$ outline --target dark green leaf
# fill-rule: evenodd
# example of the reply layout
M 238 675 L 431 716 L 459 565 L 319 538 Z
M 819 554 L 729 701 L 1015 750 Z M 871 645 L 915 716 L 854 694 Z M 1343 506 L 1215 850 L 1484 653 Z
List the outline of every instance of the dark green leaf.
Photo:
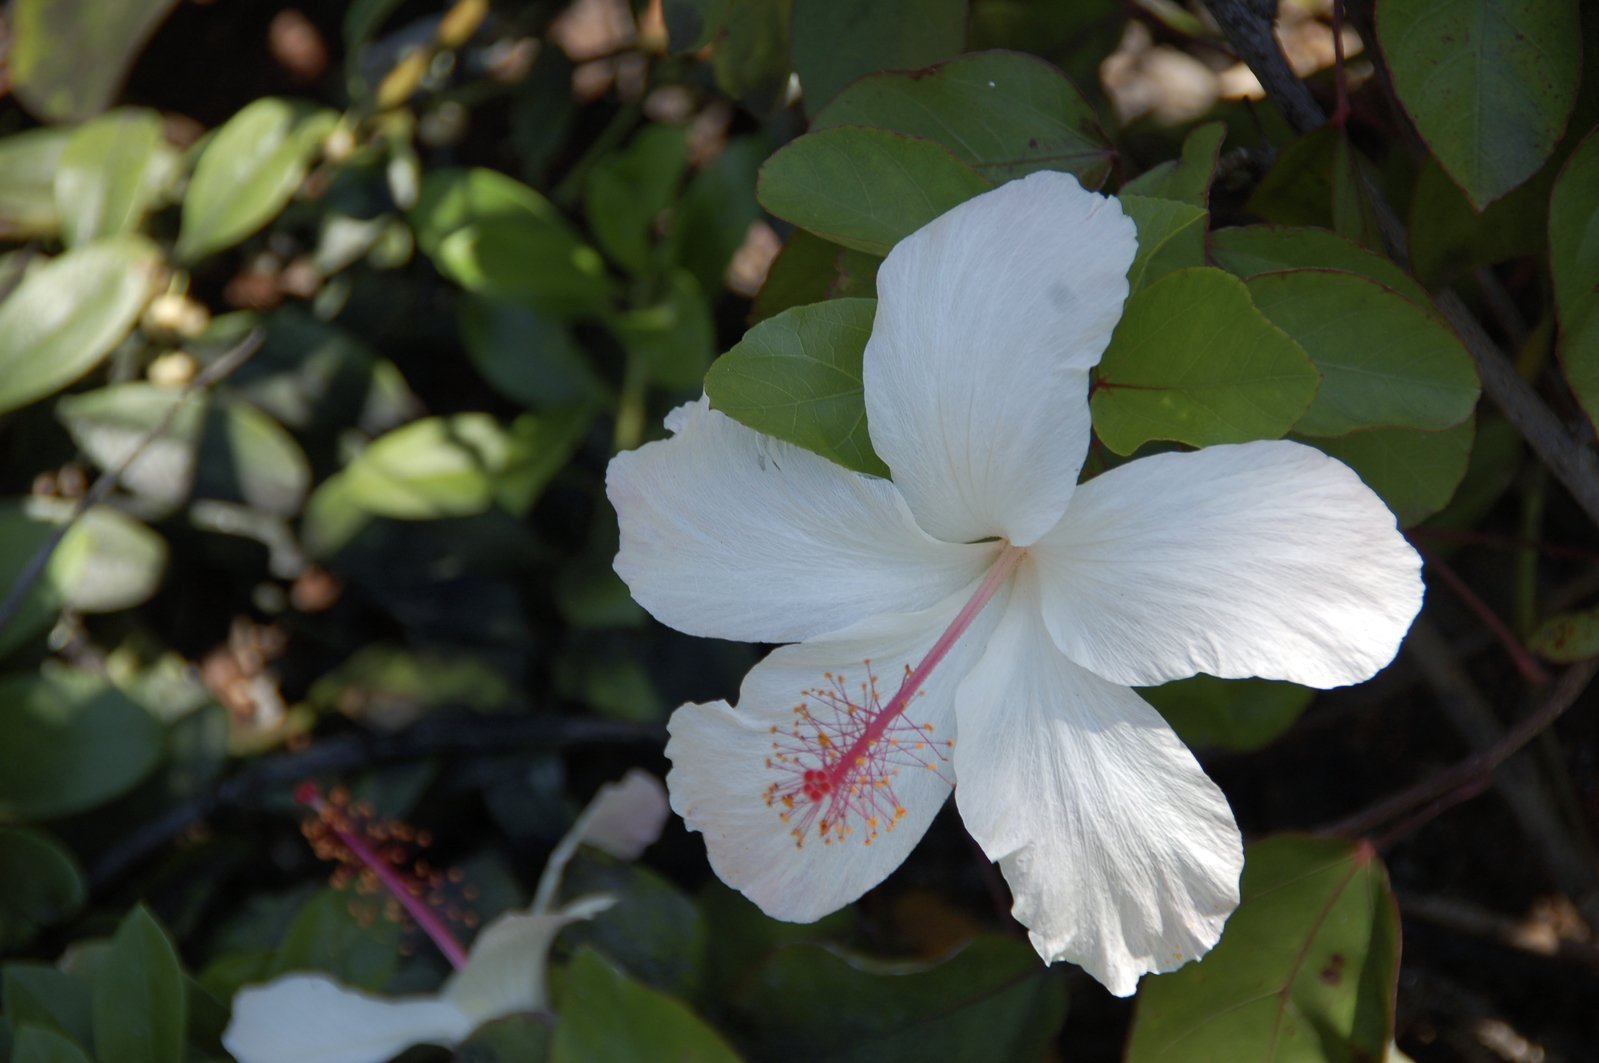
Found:
M 1365 276 L 1395 291 L 1423 309 L 1433 312 L 1430 296 L 1417 281 L 1389 259 L 1326 229 L 1257 225 L 1227 228 L 1211 232 L 1208 239 L 1210 255 L 1214 263 L 1247 280 L 1260 274 L 1293 269 L 1331 269 Z
M 773 1061 L 826 1059 L 833 1061 L 918 1060 L 1043 1060 L 1064 1018 L 1066 999 L 1059 975 L 1048 970 L 1023 941 L 981 936 L 942 962 L 928 964 L 873 961 L 820 945 L 800 944 L 781 949 L 734 991 L 734 1006 L 751 1030 L 751 1057 Z
M 520 301 L 479 296 L 467 293 L 457 302 L 457 318 L 463 344 L 474 366 L 501 395 L 521 405 L 537 408 L 583 402 L 603 396 L 605 387 L 566 325 Z
M 875 300 L 853 298 L 790 309 L 753 327 L 739 343 L 715 362 L 706 376 L 705 387 L 713 407 L 750 427 L 812 451 L 857 471 L 886 477 L 888 470 L 872 449 L 867 430 L 861 364 L 876 308 Z
M 553 1031 L 547 1018 L 524 1015 L 515 1015 L 483 1025 L 454 1050 L 453 1063 L 543 1063 L 548 1058 Z
M 1559 140 L 1577 96 L 1582 36 L 1576 0 L 1385 0 L 1377 9 L 1377 36 L 1399 100 L 1434 155 L 1479 209 L 1518 186 L 1540 168 Z
M 1138 231 L 1137 252 L 1128 274 L 1130 292 L 1136 292 L 1161 277 L 1176 270 L 1205 265 L 1205 233 L 1209 215 L 1205 208 L 1178 201 L 1123 194 L 1119 199 L 1124 211 L 1134 220 Z
M 18 0 L 11 12 L 12 49 L 10 59 L 11 82 L 16 96 L 39 117 L 55 122 L 88 119 L 110 104 L 128 69 L 153 31 L 175 5 L 177 0 L 127 0 L 109 5 L 91 0 Z
M 717 87 L 758 114 L 769 112 L 782 99 L 790 74 L 789 48 L 792 0 L 766 0 L 760 3 L 727 3 L 723 37 L 711 58 Z
M 585 214 L 597 243 L 612 259 L 633 274 L 650 274 L 658 218 L 673 202 L 687 164 L 687 130 L 682 127 L 648 125 L 641 129 L 626 150 L 603 157 L 589 172 L 585 188 Z
M 328 887 L 319 891 L 302 907 L 286 931 L 263 978 L 299 971 L 322 971 L 349 985 L 375 991 L 384 988 L 398 966 L 402 930 L 399 922 L 380 917 L 383 899 L 358 897 L 347 891 Z M 371 909 L 364 918 L 352 913 L 362 904 Z
M 1549 167 L 1479 212 L 1436 163 L 1429 158 L 1421 167 L 1413 189 L 1409 220 L 1409 247 L 1412 271 L 1423 283 L 1434 287 L 1464 279 L 1479 267 L 1521 257 L 1542 255 L 1546 247 L 1548 206 L 1555 169 Z
M 875 297 L 875 273 L 882 258 L 845 248 L 800 229 L 795 229 L 771 264 L 751 311 L 751 322 L 757 323 L 791 308 L 848 296 Z
M 42 676 L 16 675 L 0 678 L 0 704 L 7 707 L 5 742 L 0 743 L 0 817 L 47 819 L 93 808 L 126 791 L 153 768 L 161 752 L 162 730 L 148 714 L 112 686 L 85 674 L 56 670 Z
M 92 1045 L 92 1007 L 90 982 L 51 965 L 28 963 L 12 963 L 0 968 L 0 1003 L 7 1020 L 14 1029 L 26 1025 L 51 1030 L 74 1041 L 80 1046 Z
M 16 1040 L 10 1057 L 11 1063 L 93 1063 L 90 1059 L 74 1041 L 53 1030 L 24 1025 L 17 1030 Z
M 303 180 L 310 161 L 337 120 L 333 112 L 266 96 L 246 105 L 216 132 L 201 152 L 184 198 L 180 234 L 173 254 L 188 263 L 235 245 L 265 226 L 285 207 Z
M 162 142 L 159 116 L 152 112 L 129 109 L 114 112 L 76 128 L 62 155 L 53 185 L 62 224 L 63 241 L 70 246 L 137 230 L 149 206 L 174 174 L 174 155 Z
M 94 979 L 93 1012 L 95 1051 L 99 1059 L 131 1063 L 180 1063 L 184 1059 L 188 1011 L 187 979 L 172 943 L 164 930 L 142 905 L 134 908 L 123 920 L 111 942 L 110 950 Z
M 1297 270 L 1258 275 L 1248 282 L 1249 293 L 1262 313 L 1302 346 L 1324 378 L 1314 402 L 1294 428 L 1298 433 L 1315 436 L 1335 436 L 1368 427 L 1389 426 L 1437 430 L 1456 426 L 1469 416 L 1480 393 L 1473 362 L 1453 332 L 1407 299 L 1367 278 L 1331 270 Z
M 1554 186 L 1549 216 L 1550 262 L 1557 311 L 1561 327 L 1560 348 L 1562 363 L 1573 391 L 1591 421 L 1599 425 L 1599 285 L 1595 285 L 1599 274 L 1599 132 L 1589 134 L 1570 158 Z
M 752 225 L 761 215 L 754 193 L 756 174 L 769 149 L 765 141 L 752 135 L 734 139 L 718 156 L 695 174 L 676 207 L 667 241 L 666 259 L 692 272 L 708 296 L 714 297 L 721 291 L 731 258 L 743 244 Z
M 1295 684 L 1257 679 L 1226 680 L 1203 674 L 1138 692 L 1161 713 L 1186 744 L 1197 747 L 1249 751 L 1261 748 L 1288 729 L 1309 705 L 1316 692 Z
M 877 71 L 919 68 L 960 53 L 965 39 L 966 0 L 878 0 L 864 5 L 853 0 L 795 0 L 793 20 L 793 56 L 807 110 L 813 114 L 858 77 Z
M 467 290 L 486 295 L 528 299 L 545 312 L 569 316 L 598 312 L 608 307 L 615 288 L 597 251 L 586 245 L 553 205 L 528 186 L 493 170 L 438 170 L 428 174 L 411 215 L 419 245 L 443 274 Z
M 1329 228 L 1364 246 L 1379 246 L 1371 201 L 1357 170 L 1362 164 L 1343 131 L 1330 125 L 1297 139 L 1284 151 L 1248 201 L 1247 210 L 1275 224 Z
M 738 1055 L 681 1001 L 629 979 L 590 948 L 578 951 L 565 973 L 551 1055 L 555 1063 L 632 1063 L 646 1059 L 672 1060 L 687 1063 L 737 1063 Z
M 1395 513 L 1401 527 L 1411 527 L 1445 508 L 1465 475 L 1470 460 L 1475 433 L 1475 420 L 1469 417 L 1459 425 L 1439 432 L 1393 427 L 1365 429 L 1337 437 L 1305 440 L 1351 466 L 1368 486 L 1378 493 Z
M 1242 904 L 1228 920 L 1220 943 L 1205 959 L 1143 983 L 1126 1059 L 1131 1063 L 1159 1060 L 1249 1060 L 1253 1063 L 1340 1063 L 1385 1059 L 1393 1034 L 1393 1013 L 1398 965 L 1398 917 L 1384 869 L 1368 844 L 1299 836 L 1277 836 L 1248 847 L 1241 886 Z
M 662 11 L 670 51 L 677 54 L 695 51 L 710 42 L 720 28 L 725 19 L 730 0 L 663 0 Z
M 1280 437 L 1305 413 L 1316 393 L 1320 376 L 1303 350 L 1256 309 L 1243 282 L 1219 270 L 1206 267 L 1175 271 L 1130 298 L 1103 360 L 1091 401 L 1094 429 L 1106 446 L 1118 454 L 1129 454 L 1150 440 L 1170 440 L 1196 446 Z
M 842 245 L 876 254 L 886 254 L 893 244 L 954 206 L 991 187 L 989 182 L 939 144 L 878 129 L 843 127 L 811 133 L 794 140 L 774 154 L 762 168 L 756 192 L 761 203 L 775 215 Z
M 1180 159 L 1160 163 L 1123 185 L 1120 195 L 1137 195 L 1179 201 L 1201 208 L 1208 208 L 1210 187 L 1214 177 L 1219 151 L 1227 130 L 1225 123 L 1211 122 L 1196 127 L 1185 138 Z
M 122 237 L 74 249 L 30 271 L 16 289 L 0 303 L 0 414 L 51 394 L 88 373 L 126 336 L 149 300 L 159 254 L 154 246 L 140 237 Z
M 0 881 L 6 884 L 0 895 L 0 952 L 15 950 L 26 944 L 41 930 L 57 924 L 77 913 L 86 897 L 81 871 L 71 853 L 43 834 L 18 828 L 0 827 Z M 8 1002 L 7 1013 L 12 1014 Z
M 568 866 L 561 889 L 567 900 L 599 893 L 617 897 L 617 903 L 591 920 L 576 924 L 564 932 L 563 938 L 573 949 L 588 944 L 619 964 L 645 984 L 686 999 L 696 998 L 704 976 L 707 929 L 703 918 L 693 902 L 668 881 L 647 868 L 596 854 L 585 853 Z
M 630 355 L 645 368 L 650 379 L 662 388 L 696 393 L 715 353 L 716 335 L 709 305 L 694 276 L 686 270 L 675 269 L 666 277 L 661 300 L 653 305 L 623 312 L 614 320 L 612 328 Z
M 862 78 L 847 88 L 813 118 L 812 130 L 841 126 L 872 126 L 934 141 L 997 183 L 1044 169 L 1071 172 L 1088 188 L 1098 188 L 1106 178 L 1115 155 L 1089 103 L 1056 68 L 1032 56 L 998 51 L 961 56 L 917 72 L 881 72 Z

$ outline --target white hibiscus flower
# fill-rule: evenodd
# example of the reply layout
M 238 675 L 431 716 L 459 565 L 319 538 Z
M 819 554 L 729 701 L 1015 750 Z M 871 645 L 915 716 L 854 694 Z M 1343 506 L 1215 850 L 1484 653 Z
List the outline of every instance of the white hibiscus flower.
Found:
M 1068 175 L 1041 172 L 966 201 L 896 245 L 879 271 L 876 319 L 863 361 L 868 432 L 893 481 L 862 475 L 738 425 L 700 400 L 667 418 L 673 436 L 613 459 L 607 485 L 622 528 L 616 568 L 639 602 L 663 623 L 698 636 L 783 643 L 745 677 L 737 706 L 686 704 L 670 720 L 670 801 L 691 829 L 703 832 L 713 869 L 773 917 L 809 922 L 858 898 L 902 862 L 953 788 L 964 823 L 1011 883 L 1015 911 L 1044 960 L 1077 962 L 1115 994 L 1130 995 L 1142 973 L 1171 970 L 1212 948 L 1238 899 L 1241 839 L 1227 802 L 1164 720 L 1130 688 L 1192 675 L 1259 676 L 1324 687 L 1363 681 L 1390 661 L 1421 602 L 1420 564 L 1383 503 L 1344 465 L 1296 442 L 1269 441 L 1144 457 L 1077 485 L 1090 436 L 1087 375 L 1103 354 L 1125 301 L 1136 231 L 1114 200 L 1085 191 Z

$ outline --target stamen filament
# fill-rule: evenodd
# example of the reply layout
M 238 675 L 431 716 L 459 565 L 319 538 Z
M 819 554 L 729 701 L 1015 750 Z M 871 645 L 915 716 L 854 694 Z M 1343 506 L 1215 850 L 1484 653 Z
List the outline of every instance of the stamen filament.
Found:
M 445 925 L 423 899 L 412 892 L 409 884 L 355 832 L 346 825 L 339 810 L 329 805 L 313 782 L 301 783 L 295 792 L 295 799 L 310 808 L 327 823 L 328 827 L 349 850 L 380 882 L 435 944 L 454 968 L 461 969 L 467 965 L 467 953 Z

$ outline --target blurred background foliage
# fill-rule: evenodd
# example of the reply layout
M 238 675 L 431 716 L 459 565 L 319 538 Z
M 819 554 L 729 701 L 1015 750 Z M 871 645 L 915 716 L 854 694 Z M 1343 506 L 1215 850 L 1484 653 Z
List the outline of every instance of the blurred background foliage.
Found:
M 595 786 L 635 764 L 663 774 L 664 718 L 680 702 L 731 696 L 759 648 L 683 637 L 650 621 L 610 570 L 618 531 L 602 489 L 608 457 L 657 435 L 664 412 L 704 390 L 731 415 L 864 471 L 882 471 L 845 393 L 795 409 L 772 398 L 820 386 L 792 352 L 865 343 L 877 264 L 894 241 L 976 190 L 1045 167 L 1122 196 L 1142 236 L 1127 319 L 1101 375 L 1094 403 L 1099 468 L 1143 447 L 1295 435 L 1349 462 L 1390 502 L 1429 560 L 1430 604 L 1405 656 L 1370 685 L 1323 695 L 1283 684 L 1196 679 L 1148 693 L 1221 781 L 1251 839 L 1242 908 L 1209 961 L 1148 982 L 1133 1011 L 1072 969 L 1044 970 L 1008 915 L 1004 886 L 948 813 L 900 872 L 857 906 L 810 927 L 772 923 L 710 876 L 698 841 L 675 824 L 642 865 L 579 857 L 567 892 L 614 891 L 622 903 L 559 939 L 551 1015 L 499 1021 L 454 1051 L 457 1059 L 990 1059 L 1379 1060 L 1397 1044 L 1417 1059 L 1581 1060 L 1599 1051 L 1594 713 L 1574 713 L 1496 776 L 1502 799 L 1451 806 L 1487 788 L 1521 714 L 1582 689 L 1599 646 L 1590 482 L 1599 377 L 1599 142 L 1595 11 L 1572 0 L 1280 4 L 1276 32 L 1289 64 L 1335 121 L 1315 132 L 1281 115 L 1207 7 L 1168 0 L 297 0 L 11 0 L 1 15 L 9 95 L 0 108 L 0 1061 L 223 1060 L 219 1036 L 240 985 L 311 968 L 375 991 L 431 991 L 446 969 L 414 933 L 334 888 L 298 835 L 293 785 L 313 776 L 432 836 L 425 859 L 472 884 L 467 927 L 526 900 L 545 856 Z M 1479 379 L 1505 405 L 1451 304 L 1480 320 L 1561 434 L 1554 442 L 1477 400 Z M 1171 349 L 1197 351 L 1211 378 L 1172 383 Z M 874 189 L 873 209 L 832 193 L 852 180 Z M 1185 332 L 1139 331 L 1176 306 Z M 1410 230 L 1399 255 L 1383 225 L 1401 216 Z M 1140 405 L 1140 388 L 1165 389 L 1176 407 Z

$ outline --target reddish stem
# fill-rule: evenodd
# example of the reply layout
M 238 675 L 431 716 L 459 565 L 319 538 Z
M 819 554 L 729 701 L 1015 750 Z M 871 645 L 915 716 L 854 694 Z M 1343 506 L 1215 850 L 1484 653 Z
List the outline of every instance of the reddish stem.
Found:
M 1450 567 L 1417 542 L 1414 536 L 1406 536 L 1429 567 L 1446 582 L 1467 607 L 1477 616 L 1506 651 L 1518 671 L 1527 682 L 1539 687 L 1546 686 L 1550 680 L 1548 673 L 1521 644 L 1516 636 L 1485 601 Z

